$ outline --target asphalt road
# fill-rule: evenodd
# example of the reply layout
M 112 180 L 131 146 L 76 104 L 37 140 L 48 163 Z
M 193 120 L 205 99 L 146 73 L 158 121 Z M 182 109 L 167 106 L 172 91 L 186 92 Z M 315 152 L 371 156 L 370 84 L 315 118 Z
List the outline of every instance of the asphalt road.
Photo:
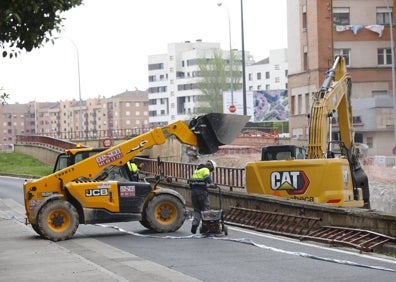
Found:
M 108 255 L 105 251 L 110 249 L 116 252 L 137 256 L 203 281 L 310 281 L 396 281 L 396 259 L 371 253 L 360 254 L 358 250 L 346 248 L 338 248 L 281 237 L 266 234 L 229 226 L 229 235 L 225 237 L 202 237 L 198 235 L 193 236 L 189 232 L 191 221 L 187 219 L 181 229 L 174 233 L 168 234 L 158 234 L 149 232 L 137 222 L 121 223 L 102 225 L 81 225 L 72 240 L 55 243 L 101 266 L 114 272 L 114 260 L 105 259 Z M 11 199 L 22 205 L 22 187 L 23 179 L 4 177 L 0 176 L 0 198 Z M 134 281 L 133 276 L 129 281 Z

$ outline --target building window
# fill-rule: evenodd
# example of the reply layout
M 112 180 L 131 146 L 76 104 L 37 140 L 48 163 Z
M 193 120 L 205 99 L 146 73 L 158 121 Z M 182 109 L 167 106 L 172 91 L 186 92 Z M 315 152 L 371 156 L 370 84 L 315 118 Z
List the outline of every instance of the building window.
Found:
M 345 58 L 345 62 L 348 67 L 350 64 L 350 49 L 334 49 L 334 57 L 339 56 L 343 56 Z
M 372 97 L 380 96 L 384 96 L 388 95 L 388 91 L 386 90 L 373 90 L 372 93 Z
M 259 73 L 261 72 L 257 73 L 257 80 L 261 80 L 261 73 Z
M 280 78 L 279 77 L 275 77 L 275 83 L 279 83 L 280 82 Z
M 253 86 L 249 86 L 249 91 L 252 91 L 253 90 Z
M 275 64 L 274 67 L 275 70 L 279 70 L 280 68 L 279 64 Z
M 392 61 L 391 62 L 392 57 L 391 53 L 391 49 L 379 48 L 377 51 L 378 65 L 390 65 Z
M 361 133 L 356 132 L 354 137 L 354 141 L 358 143 L 363 143 L 363 134 Z
M 265 74 L 265 78 L 268 79 L 270 78 L 270 72 L 266 72 Z
M 309 103 L 310 97 L 309 93 L 305 93 L 305 113 L 309 113 L 310 111 Z
M 253 80 L 253 77 L 252 73 L 249 73 L 248 76 L 248 80 L 251 81 Z
M 369 148 L 373 148 L 373 137 L 367 137 L 366 142 L 366 143 Z
M 393 17 L 392 10 L 394 8 L 390 7 L 389 8 L 389 9 L 385 7 L 377 7 L 376 16 L 376 24 L 381 25 L 389 25 L 392 21 Z
M 268 84 L 266 84 L 266 88 L 265 86 L 266 90 L 270 90 L 270 85 Z
M 303 29 L 307 29 L 307 15 L 306 11 L 305 11 L 304 11 L 302 15 L 302 25 Z M 304 10 L 305 10 L 306 10 L 306 6 L 305 5 Z
M 305 72 L 308 68 L 308 56 L 307 52 L 304 52 L 303 57 L 303 69 Z
M 156 64 L 149 64 L 148 66 L 148 70 L 155 70 L 164 69 L 164 65 L 163 63 L 160 63 Z
M 333 24 L 338 25 L 349 25 L 350 23 L 350 15 L 349 8 L 345 7 L 334 7 L 333 10 Z

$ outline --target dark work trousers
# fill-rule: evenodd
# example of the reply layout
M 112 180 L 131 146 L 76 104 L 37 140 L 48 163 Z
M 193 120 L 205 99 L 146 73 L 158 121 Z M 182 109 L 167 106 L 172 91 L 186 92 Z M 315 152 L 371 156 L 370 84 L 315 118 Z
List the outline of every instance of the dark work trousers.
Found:
M 210 205 L 207 190 L 199 189 L 191 189 L 191 199 L 192 205 L 194 209 L 194 216 L 192 224 L 197 226 L 200 224 L 201 218 L 201 211 L 206 211 L 210 209 Z

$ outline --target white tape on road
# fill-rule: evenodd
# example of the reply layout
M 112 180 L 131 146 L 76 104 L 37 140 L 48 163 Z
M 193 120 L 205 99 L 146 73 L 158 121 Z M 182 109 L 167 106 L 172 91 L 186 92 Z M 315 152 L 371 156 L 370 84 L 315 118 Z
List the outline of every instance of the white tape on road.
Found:
M 166 236 L 146 235 L 126 230 L 117 226 L 112 225 L 100 224 L 95 224 L 100 227 L 115 229 L 123 233 L 125 233 L 139 237 L 143 237 L 161 239 L 195 239 L 208 238 L 247 244 L 257 247 L 275 252 L 307 258 L 319 260 L 334 263 L 360 267 L 373 269 L 392 272 L 396 272 L 396 270 L 380 266 L 374 266 L 362 264 L 346 260 L 341 260 L 323 257 L 318 256 L 302 252 L 293 252 L 256 243 L 252 239 L 240 238 L 220 237 L 213 235 L 194 234 L 183 236 Z

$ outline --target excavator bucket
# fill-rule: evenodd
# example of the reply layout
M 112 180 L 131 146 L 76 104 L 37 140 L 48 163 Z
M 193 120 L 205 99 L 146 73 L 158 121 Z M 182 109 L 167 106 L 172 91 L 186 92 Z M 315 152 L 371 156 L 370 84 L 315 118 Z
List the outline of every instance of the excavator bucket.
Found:
M 197 136 L 198 144 L 198 152 L 201 154 L 212 154 L 216 152 L 220 146 L 232 143 L 241 131 L 250 118 L 251 116 L 230 114 L 214 113 L 211 113 L 197 117 L 190 122 L 189 127 L 195 134 Z

